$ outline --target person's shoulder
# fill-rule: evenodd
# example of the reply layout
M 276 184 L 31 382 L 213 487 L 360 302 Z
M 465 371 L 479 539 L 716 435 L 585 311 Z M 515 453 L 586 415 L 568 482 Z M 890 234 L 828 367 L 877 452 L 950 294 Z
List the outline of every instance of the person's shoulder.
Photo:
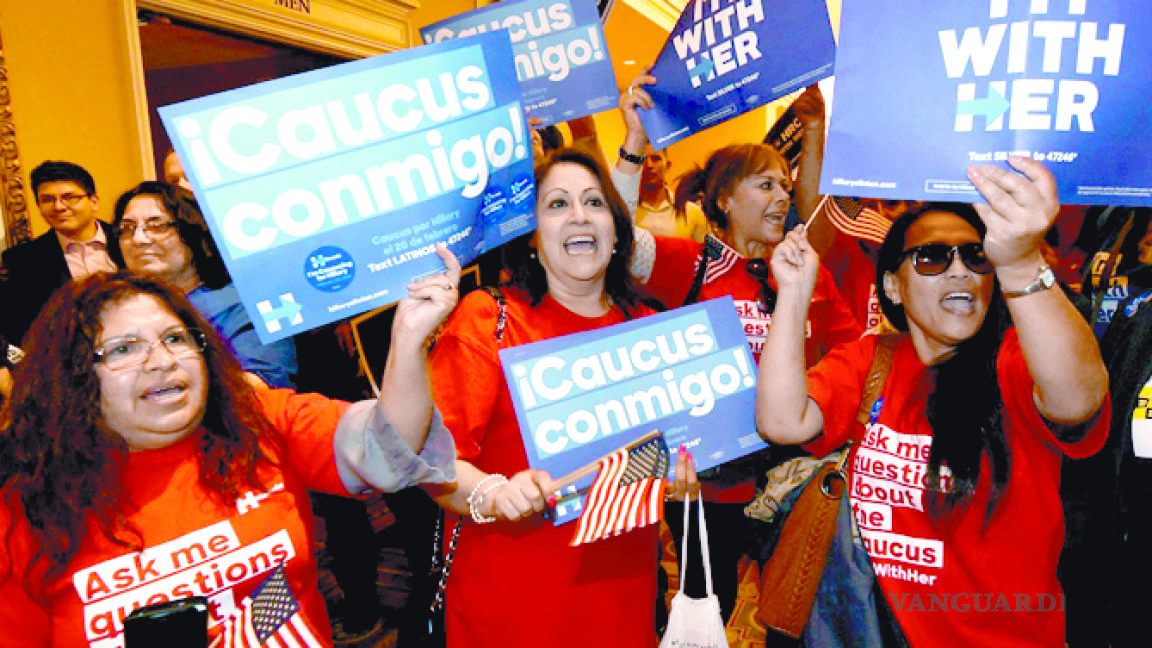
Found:
M 3 252 L 0 262 L 10 271 L 35 270 L 50 264 L 54 250 L 62 263 L 63 261 L 63 251 L 60 247 L 59 240 L 52 229 L 32 240 L 17 245 Z

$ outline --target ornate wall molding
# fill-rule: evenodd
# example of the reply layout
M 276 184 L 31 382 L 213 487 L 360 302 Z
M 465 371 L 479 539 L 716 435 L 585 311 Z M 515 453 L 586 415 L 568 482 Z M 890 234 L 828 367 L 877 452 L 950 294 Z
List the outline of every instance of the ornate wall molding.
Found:
M 4 244 L 0 248 L 7 248 L 31 239 L 31 229 L 28 217 L 27 204 L 21 176 L 21 167 L 17 148 L 15 124 L 10 102 L 10 95 L 7 71 L 2 45 L 0 40 L 0 189 L 3 193 Z
M 348 58 L 359 58 L 407 48 L 412 45 L 407 13 L 420 6 L 422 0 L 126 0 L 136 7 L 235 32 Z

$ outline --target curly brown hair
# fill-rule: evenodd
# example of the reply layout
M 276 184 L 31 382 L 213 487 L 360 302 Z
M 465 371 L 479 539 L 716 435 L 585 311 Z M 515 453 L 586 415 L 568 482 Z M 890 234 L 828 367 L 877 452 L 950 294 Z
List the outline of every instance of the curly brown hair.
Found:
M 28 522 L 37 550 L 25 573 L 25 587 L 31 595 L 43 595 L 43 584 L 63 576 L 80 547 L 90 515 L 107 539 L 132 550 L 143 549 L 140 531 L 127 523 L 120 507 L 121 478 L 130 452 L 125 439 L 102 423 L 99 380 L 94 368 L 94 352 L 105 310 L 141 294 L 155 297 L 188 327 L 200 328 L 207 340 L 204 352 L 209 388 L 200 441 L 200 482 L 224 504 L 237 498 L 244 487 L 263 488 L 257 475 L 257 464 L 278 454 L 283 444 L 281 435 L 263 415 L 252 387 L 244 379 L 240 365 L 211 326 L 197 312 L 180 291 L 156 279 L 129 272 L 99 273 L 67 284 L 54 294 L 33 324 L 28 335 L 24 361 L 17 365 L 9 426 L 0 433 L 0 487 L 8 520 L 3 540 L 8 548 L 20 516 Z M 0 565 L 2 580 L 12 576 L 11 552 L 6 552 L 7 565 Z

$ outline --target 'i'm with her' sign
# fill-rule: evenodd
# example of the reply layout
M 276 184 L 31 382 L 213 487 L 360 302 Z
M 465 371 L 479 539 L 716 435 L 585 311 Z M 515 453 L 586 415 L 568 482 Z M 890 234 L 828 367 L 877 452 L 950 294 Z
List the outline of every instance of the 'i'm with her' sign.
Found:
M 1152 13 L 1146 0 L 968 0 L 957 2 L 844 0 L 836 65 L 836 84 L 821 178 L 820 193 L 890 199 L 969 201 L 983 200 L 965 175 L 968 164 L 1004 164 L 1012 154 L 1043 162 L 1055 175 L 1062 204 L 1152 205 L 1152 165 L 1147 163 L 1151 143 L 1152 77 L 1147 70 L 1152 47 Z
M 609 327 L 500 350 L 499 354 L 531 467 L 548 471 L 556 480 L 652 430 L 661 430 L 671 451 L 683 445 L 692 452 L 698 471 L 710 468 L 767 447 L 754 428 L 756 367 L 731 297 L 723 297 Z M 556 508 L 556 524 L 578 518 L 583 495 L 565 498 Z M 595 475 L 571 487 L 570 494 L 586 490 Z
M 434 245 L 445 241 L 462 263 L 535 227 L 531 145 L 506 34 L 481 34 L 476 37 L 406 50 L 266 82 L 161 108 L 159 112 L 187 171 L 214 238 L 260 338 L 265 343 L 398 301 L 406 295 L 406 284 L 414 278 L 443 270 Z

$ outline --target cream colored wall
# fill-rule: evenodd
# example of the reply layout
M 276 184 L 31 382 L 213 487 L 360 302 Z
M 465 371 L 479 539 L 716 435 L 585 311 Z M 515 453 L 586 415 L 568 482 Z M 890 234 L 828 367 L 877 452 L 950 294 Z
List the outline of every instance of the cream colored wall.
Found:
M 411 42 L 415 45 L 423 43 L 418 30 L 425 26 L 490 3 L 485 0 L 423 0 L 420 7 L 410 12 Z
M 28 172 L 45 159 L 65 159 L 82 165 L 94 175 L 101 200 L 99 215 L 110 220 L 113 203 L 121 192 L 146 177 L 146 167 L 140 153 L 142 132 L 132 105 L 132 78 L 128 50 L 128 26 L 136 23 L 127 19 L 123 0 L 0 0 L 0 22 L 23 177 L 30 206 L 34 201 L 28 181 Z M 29 208 L 34 235 L 49 229 L 34 207 Z

